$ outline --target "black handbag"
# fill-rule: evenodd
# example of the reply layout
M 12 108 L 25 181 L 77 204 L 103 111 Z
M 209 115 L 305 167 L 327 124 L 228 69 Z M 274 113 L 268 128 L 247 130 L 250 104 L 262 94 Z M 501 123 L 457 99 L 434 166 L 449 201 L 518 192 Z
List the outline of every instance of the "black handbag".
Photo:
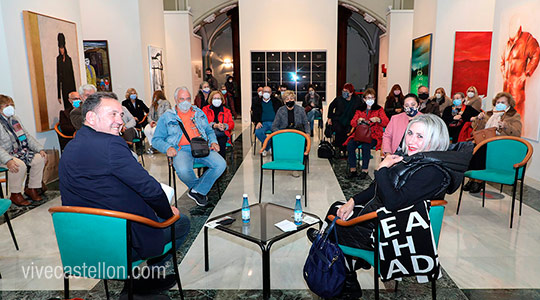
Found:
M 325 158 L 329 159 L 334 157 L 335 153 L 335 151 L 331 143 L 327 141 L 323 140 L 319 143 L 317 154 L 319 158 Z
M 180 127 L 183 133 L 186 137 L 191 146 L 191 152 L 193 157 L 196 158 L 200 158 L 208 156 L 210 154 L 210 150 L 208 144 L 208 143 L 204 138 L 200 137 L 196 137 L 192 139 L 190 138 L 185 129 L 182 123 L 183 122 L 178 121 Z

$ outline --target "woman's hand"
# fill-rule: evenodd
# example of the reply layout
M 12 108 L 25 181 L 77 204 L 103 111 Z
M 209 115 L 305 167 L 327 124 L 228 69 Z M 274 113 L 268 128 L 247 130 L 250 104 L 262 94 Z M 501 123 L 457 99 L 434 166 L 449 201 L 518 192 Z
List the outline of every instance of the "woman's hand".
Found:
M 47 160 L 47 155 L 45 151 L 44 150 L 40 150 L 42 151 L 39 151 L 39 155 L 40 154 L 43 159 L 44 157 L 45 163 Z
M 15 173 L 17 173 L 19 170 L 19 168 L 16 162 L 12 159 L 9 161 L 8 161 L 6 165 L 10 172 Z
M 482 113 L 478 114 L 476 118 L 479 120 L 483 119 L 485 115 L 484 112 L 480 112 Z
M 381 119 L 378 117 L 373 117 L 369 119 L 370 121 L 374 123 L 381 122 Z
M 403 157 L 398 155 L 392 154 L 388 155 L 387 154 L 385 158 L 379 165 L 378 170 L 384 167 L 386 167 L 388 168 L 399 162 L 403 160 Z
M 402 108 L 395 108 L 395 112 L 397 113 L 401 113 L 402 112 Z
M 358 117 L 357 124 L 359 124 L 363 121 L 365 121 L 365 119 L 360 117 L 359 119 Z
M 506 125 L 505 121 L 499 121 L 498 124 L 498 129 L 503 129 L 507 126 Z
M 351 199 L 338 209 L 337 213 L 336 213 L 339 218 L 343 220 L 346 220 L 349 216 L 353 210 L 355 205 L 354 201 L 351 197 Z
M 332 126 L 332 119 L 328 119 L 327 123 L 328 121 L 328 125 Z
M 460 120 L 462 116 L 458 114 L 459 115 L 454 116 L 453 119 L 456 120 Z
M 150 124 L 151 128 L 153 128 L 158 124 L 154 121 L 151 121 Z

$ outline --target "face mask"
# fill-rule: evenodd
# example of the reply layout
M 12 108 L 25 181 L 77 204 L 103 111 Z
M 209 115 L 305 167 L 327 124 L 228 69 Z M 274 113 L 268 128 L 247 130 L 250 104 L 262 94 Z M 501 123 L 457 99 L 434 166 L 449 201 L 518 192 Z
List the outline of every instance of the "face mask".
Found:
M 426 93 L 419 93 L 418 97 L 420 98 L 418 99 L 425 100 L 429 98 L 429 95 Z
M 461 105 L 462 102 L 461 99 L 454 99 L 453 101 L 453 105 L 457 106 Z
M 228 81 L 231 83 L 234 81 L 232 79 Z
M 222 103 L 222 100 L 220 99 L 212 99 L 212 105 L 215 107 L 220 107 Z
M 260 92 L 258 92 L 259 97 L 261 97 L 263 94 L 261 90 Z
M 495 110 L 498 111 L 505 111 L 507 107 L 504 103 L 497 103 L 495 107 Z
M 374 103 L 374 99 L 368 99 L 365 101 L 368 106 L 372 106 Z
M 183 112 L 187 112 L 191 107 L 191 103 L 188 101 L 183 101 L 181 102 L 177 105 L 179 110 Z
M 442 96 L 442 94 L 438 93 L 436 95 L 437 100 L 438 98 L 439 100 Z
M 210 88 L 206 87 L 207 88 L 203 88 L 202 91 L 205 93 L 209 93 L 210 92 Z
M 80 107 L 81 101 L 82 100 L 74 100 L 73 103 L 73 107 L 78 108 Z
M 346 99 L 347 98 L 348 98 L 350 94 L 348 93 L 350 92 L 345 92 L 344 90 L 342 93 L 342 97 Z
M 405 107 L 404 109 L 406 114 L 410 117 L 414 117 L 418 112 L 418 108 L 416 107 Z
M 468 92 L 467 94 L 468 98 L 473 98 L 475 95 L 475 93 L 473 92 Z
M 220 91 L 223 93 L 221 94 L 225 94 L 224 95 L 228 92 L 225 90 Z
M 265 100 L 268 100 L 270 97 L 270 93 L 266 92 L 264 92 L 263 95 L 262 95 Z
M 400 90 L 394 90 L 394 95 L 398 96 L 401 92 Z
M 211 78 L 212 75 L 210 74 L 206 74 L 206 78 L 208 79 Z
M 291 108 L 294 107 L 295 103 L 295 101 L 289 101 L 285 103 L 287 107 Z
M 281 96 L 283 96 L 285 92 L 283 91 L 281 91 Z
M 137 99 L 137 95 L 135 94 L 131 94 L 130 97 L 131 100 L 133 100 Z
M 313 91 L 309 91 L 310 96 L 311 95 L 314 95 L 315 92 Z
M 9 117 L 13 116 L 15 111 L 14 107 L 10 105 L 10 106 L 5 107 L 3 110 L 3 114 L 8 117 Z

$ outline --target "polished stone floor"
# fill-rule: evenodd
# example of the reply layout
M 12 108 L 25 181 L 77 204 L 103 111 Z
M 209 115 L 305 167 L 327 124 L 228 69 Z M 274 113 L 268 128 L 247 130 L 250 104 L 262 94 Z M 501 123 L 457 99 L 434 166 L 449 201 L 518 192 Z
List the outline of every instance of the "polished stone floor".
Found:
M 515 216 L 513 229 L 508 228 L 510 200 L 507 188 L 501 200 L 489 200 L 483 208 L 480 199 L 464 193 L 460 214 L 456 215 L 458 193 L 449 195 L 439 247 L 439 254 L 444 276 L 438 282 L 438 299 L 540 299 L 540 211 L 538 186 L 525 185 L 523 216 Z M 260 157 L 253 155 L 249 132 L 236 129 L 232 159 L 228 156 L 229 168 L 219 181 L 220 190 L 214 187 L 209 195 L 211 205 L 200 209 L 185 195 L 186 187 L 177 179 L 178 205 L 181 212 L 189 215 L 192 221 L 192 229 L 187 240 L 178 253 L 182 283 L 187 299 L 258 299 L 262 297 L 261 255 L 258 246 L 216 230 L 209 229 L 210 271 L 204 272 L 202 227 L 207 219 L 240 207 L 243 193 L 248 193 L 250 203 L 257 203 L 260 173 Z M 51 184 L 52 189 L 47 192 L 48 200 L 29 209 L 12 208 L 13 224 L 21 250 L 15 251 L 6 224 L 0 225 L 0 270 L 2 277 L 0 281 L 0 299 L 46 299 L 62 296 L 63 279 L 46 277 L 29 271 L 49 266 L 53 268 L 61 265 L 48 208 L 60 204 L 58 193 Z M 315 137 L 311 150 L 308 183 L 308 205 L 304 210 L 323 217 L 331 203 L 349 197 L 368 185 L 379 160 L 378 154 L 374 152 L 370 165 L 370 178 L 363 180 L 346 178 L 346 161 L 342 159 L 325 160 L 316 157 L 318 141 Z M 273 299 L 312 299 L 316 298 L 307 288 L 302 277 L 302 269 L 310 244 L 302 231 L 274 244 L 271 254 L 271 282 Z M 264 177 L 262 200 L 293 207 L 295 195 L 301 193 L 301 177 L 295 178 L 288 172 L 275 172 L 276 191 L 271 193 L 271 177 L 269 171 Z M 392 290 L 382 292 L 381 299 L 431 299 L 430 286 L 406 280 L 395 294 Z M 71 284 L 72 296 L 87 299 L 105 299 L 102 281 L 87 279 L 72 279 Z M 165 157 L 160 154 L 145 156 L 146 168 L 159 182 L 168 183 L 168 170 Z M 358 271 L 358 278 L 364 290 L 364 299 L 373 299 L 373 279 L 371 271 Z M 123 283 L 111 282 L 110 287 L 112 299 L 118 299 Z M 179 299 L 178 291 L 173 289 L 166 294 L 172 299 Z M 498 193 L 498 188 L 488 185 L 487 190 Z

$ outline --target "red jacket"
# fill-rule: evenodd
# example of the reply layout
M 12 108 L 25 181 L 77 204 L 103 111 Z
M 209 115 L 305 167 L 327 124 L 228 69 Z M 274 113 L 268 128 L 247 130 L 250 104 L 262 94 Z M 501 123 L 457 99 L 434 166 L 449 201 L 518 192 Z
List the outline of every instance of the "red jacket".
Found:
M 234 127 L 234 121 L 231 112 L 228 108 L 224 107 L 222 103 L 223 111 L 218 114 L 218 122 L 223 123 L 228 125 L 228 129 L 224 131 L 225 133 L 229 138 L 230 140 L 232 130 Z M 202 108 L 202 110 L 208 118 L 208 121 L 211 125 L 214 121 L 214 112 L 210 107 L 211 104 Z
M 350 124 L 352 128 L 356 128 L 358 119 L 363 118 L 369 121 L 370 118 L 376 117 L 380 118 L 381 122 L 370 122 L 371 133 L 371 137 L 377 141 L 376 150 L 381 149 L 383 132 L 384 127 L 386 127 L 389 121 L 382 107 L 376 104 L 374 104 L 367 115 L 367 109 L 363 111 L 357 110 Z M 343 145 L 346 145 L 349 141 L 353 139 L 354 135 L 352 133 Z

